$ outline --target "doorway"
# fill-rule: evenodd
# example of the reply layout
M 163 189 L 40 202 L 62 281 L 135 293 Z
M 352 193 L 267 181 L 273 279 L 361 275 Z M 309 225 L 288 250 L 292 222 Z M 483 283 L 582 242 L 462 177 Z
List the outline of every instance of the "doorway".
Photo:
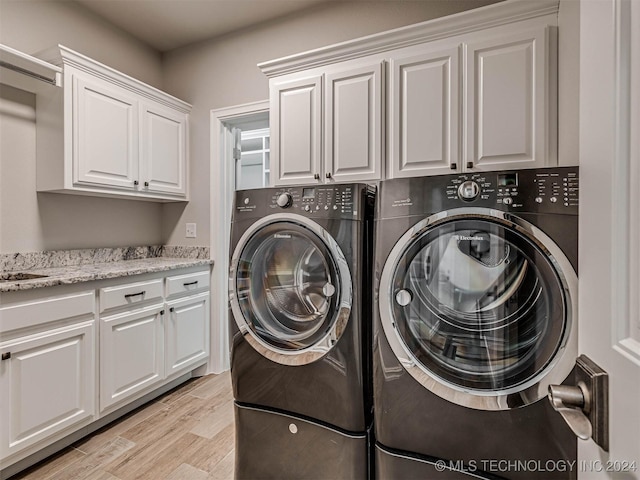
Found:
M 211 360 L 209 369 L 214 373 L 220 373 L 229 369 L 228 321 L 229 321 L 228 298 L 229 243 L 233 196 L 236 189 L 251 188 L 259 188 L 269 185 L 269 102 L 263 101 L 211 111 L 211 212 L 212 216 L 210 238 L 214 261 L 212 288 Z

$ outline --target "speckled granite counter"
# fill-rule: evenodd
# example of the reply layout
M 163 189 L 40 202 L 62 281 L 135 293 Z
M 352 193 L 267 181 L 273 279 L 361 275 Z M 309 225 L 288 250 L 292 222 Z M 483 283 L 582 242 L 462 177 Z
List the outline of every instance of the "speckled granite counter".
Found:
M 80 283 L 90 281 L 129 276 L 198 266 L 213 265 L 213 261 L 206 258 L 196 258 L 208 256 L 208 248 L 206 253 L 201 246 L 192 252 L 184 249 L 175 256 L 159 256 L 175 254 L 177 250 L 163 247 L 139 247 L 134 249 L 105 249 L 75 250 L 52 252 L 37 252 L 28 254 L 4 255 L 4 262 L 0 277 L 7 277 L 18 272 L 33 275 L 41 275 L 45 277 L 20 280 L 0 281 L 0 293 Z

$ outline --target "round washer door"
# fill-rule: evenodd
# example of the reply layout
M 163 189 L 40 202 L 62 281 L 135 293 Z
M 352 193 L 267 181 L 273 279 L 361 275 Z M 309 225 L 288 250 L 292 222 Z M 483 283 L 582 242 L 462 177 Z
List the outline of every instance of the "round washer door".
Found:
M 575 318 L 577 303 L 577 277 L 570 263 L 555 243 L 538 228 L 508 213 L 487 209 L 459 209 L 437 214 L 418 223 L 397 242 L 386 261 L 381 277 L 379 306 L 384 332 L 395 354 L 409 373 L 428 390 L 456 404 L 484 410 L 499 410 L 520 407 L 534 402 L 547 395 L 548 384 L 561 383 L 571 372 L 577 352 Z
M 231 259 L 229 294 L 232 311 L 239 329 L 249 343 L 262 355 L 278 363 L 288 365 L 301 365 L 310 363 L 324 356 L 340 338 L 349 319 L 352 301 L 352 282 L 348 264 L 339 246 L 330 234 L 315 222 L 295 214 L 276 214 L 264 218 L 252 225 L 241 237 Z

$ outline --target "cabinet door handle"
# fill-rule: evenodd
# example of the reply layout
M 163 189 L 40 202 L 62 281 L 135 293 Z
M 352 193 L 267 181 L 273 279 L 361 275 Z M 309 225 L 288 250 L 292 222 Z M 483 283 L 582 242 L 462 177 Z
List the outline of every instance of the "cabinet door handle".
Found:
M 328 178 L 328 179 L 332 177 L 332 176 L 331 172 L 326 172 L 326 178 Z
M 142 291 L 137 293 L 131 294 L 125 294 L 124 296 L 125 298 L 129 298 L 137 296 L 143 296 L 146 292 L 144 291 Z
M 317 173 L 314 174 L 314 179 L 317 180 L 321 179 L 320 178 L 320 175 Z
M 164 315 L 165 314 L 165 310 L 164 309 L 159 312 L 161 314 L 159 315 Z
M 472 162 L 467 162 L 466 166 L 470 169 L 474 167 L 474 163 Z
M 189 282 L 187 283 L 183 283 L 183 286 L 187 286 L 199 284 L 198 283 L 197 279 L 196 281 Z
M 7 353 L 2 353 L 1 358 L 2 361 L 7 360 L 11 358 L 11 352 L 5 352 Z
M 147 181 L 145 181 L 144 184 L 145 187 L 149 187 L 149 182 Z
M 173 313 L 175 309 L 173 308 L 175 307 L 170 307 L 169 311 L 172 313 Z
M 457 168 L 457 163 L 451 163 L 450 165 L 450 169 L 452 170 L 456 170 Z
M 138 180 L 134 180 L 134 183 L 133 181 L 134 186 L 138 186 L 139 185 L 139 181 Z

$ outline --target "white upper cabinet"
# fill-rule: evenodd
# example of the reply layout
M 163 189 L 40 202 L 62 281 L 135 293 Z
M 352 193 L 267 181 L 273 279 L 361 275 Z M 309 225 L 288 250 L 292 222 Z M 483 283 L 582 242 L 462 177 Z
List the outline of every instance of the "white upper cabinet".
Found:
M 550 59 L 550 33 L 547 27 L 526 31 L 517 31 L 505 26 L 503 34 L 490 38 L 479 38 L 466 44 L 466 71 L 465 86 L 467 101 L 465 114 L 466 146 L 465 165 L 475 171 L 503 169 L 544 167 L 556 163 L 553 133 L 549 127 L 555 126 L 554 120 L 556 100 L 553 96 L 556 79 Z
M 276 185 L 283 185 L 315 182 L 320 178 L 321 160 L 321 141 L 322 113 L 321 100 L 322 76 L 313 76 L 273 82 L 271 86 L 271 158 L 272 164 L 270 168 Z
M 125 90 L 114 85 L 109 86 L 90 77 L 85 77 L 78 73 L 72 73 L 73 93 L 72 136 L 74 140 L 73 150 L 75 154 L 73 184 L 80 184 L 133 189 L 138 176 L 138 137 L 137 133 L 138 119 L 137 100 Z
M 381 154 L 382 90 L 383 66 L 382 61 L 360 67 L 340 68 L 334 72 L 328 71 L 325 77 L 325 148 L 324 152 L 325 168 L 325 181 L 349 182 L 381 179 Z
M 451 173 L 460 164 L 459 135 L 460 112 L 459 107 L 459 68 L 460 46 L 455 46 L 450 48 L 426 51 L 417 55 L 411 55 L 401 52 L 391 58 L 390 71 L 391 112 L 389 112 L 390 150 L 391 159 L 389 177 L 394 178 L 422 175 Z
M 174 194 L 178 196 L 186 196 L 187 130 L 187 117 L 185 113 L 173 110 L 158 104 L 148 102 L 143 105 L 142 109 L 141 160 L 140 177 L 142 181 L 142 187 L 145 191 L 152 192 Z
M 297 74 L 275 79 L 271 83 L 271 170 L 275 185 L 332 183 L 336 182 L 377 180 L 381 177 L 382 63 L 378 61 L 373 64 L 366 64 L 349 62 L 337 65 L 320 72 Z
M 378 179 L 553 166 L 557 164 L 557 31 L 559 2 L 555 0 L 507 1 L 259 64 L 271 81 L 271 120 L 279 133 L 273 139 L 274 184 L 374 181 Z
M 188 122 L 191 106 L 169 95 L 62 46 L 41 54 L 48 60 L 61 65 L 63 70 L 63 90 L 40 95 L 37 111 L 37 190 L 91 195 L 124 197 L 158 201 L 188 201 L 187 183 L 188 167 Z

